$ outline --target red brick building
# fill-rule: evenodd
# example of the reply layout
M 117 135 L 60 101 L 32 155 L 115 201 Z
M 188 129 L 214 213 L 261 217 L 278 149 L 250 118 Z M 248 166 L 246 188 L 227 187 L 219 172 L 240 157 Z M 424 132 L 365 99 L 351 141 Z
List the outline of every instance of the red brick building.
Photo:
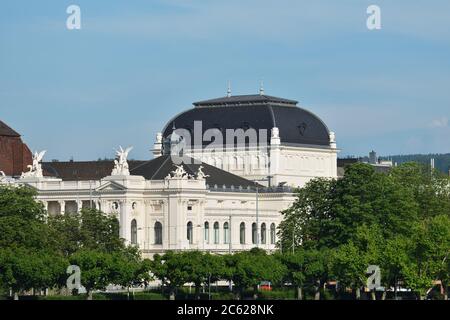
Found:
M 18 176 L 23 172 L 28 170 L 26 166 L 32 164 L 32 154 L 27 145 L 23 142 L 19 133 L 18 133 L 0 120 L 0 171 L 2 171 L 9 176 Z

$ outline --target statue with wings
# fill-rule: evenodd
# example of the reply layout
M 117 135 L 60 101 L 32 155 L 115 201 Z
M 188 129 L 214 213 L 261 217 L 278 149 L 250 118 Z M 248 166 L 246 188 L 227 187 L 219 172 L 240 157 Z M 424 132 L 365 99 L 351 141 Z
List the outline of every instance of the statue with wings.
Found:
M 114 168 L 112 172 L 112 175 L 129 175 L 129 166 L 127 160 L 128 155 L 129 153 L 133 148 L 134 147 L 129 147 L 124 150 L 121 146 L 119 146 L 119 150 L 116 150 L 116 157 L 117 157 L 114 161 Z
M 41 163 L 44 156 L 46 152 L 46 150 L 39 152 L 35 151 L 34 155 L 33 153 L 32 165 L 27 165 L 27 168 L 29 168 L 29 172 L 23 172 L 21 176 L 21 178 L 32 177 L 43 177 L 43 173 Z

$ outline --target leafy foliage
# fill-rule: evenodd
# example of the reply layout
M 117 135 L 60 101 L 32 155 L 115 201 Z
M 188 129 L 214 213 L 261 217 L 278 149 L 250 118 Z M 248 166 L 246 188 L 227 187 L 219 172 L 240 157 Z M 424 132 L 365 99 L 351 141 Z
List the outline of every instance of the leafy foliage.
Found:
M 395 287 L 401 283 L 417 292 L 422 299 L 435 280 L 440 280 L 445 290 L 449 282 L 449 264 L 448 259 L 450 247 L 449 239 L 450 217 L 450 178 L 437 171 L 416 163 L 409 163 L 393 168 L 388 174 L 376 172 L 371 165 L 357 163 L 346 168 L 344 178 L 337 180 L 320 178 L 311 180 L 305 187 L 296 191 L 297 198 L 293 205 L 283 212 L 284 218 L 279 231 L 280 240 L 278 244 L 284 253 L 294 251 L 300 255 L 302 264 L 298 266 L 302 272 L 300 280 L 306 279 L 306 266 L 313 262 L 306 262 L 307 252 L 332 252 L 330 268 L 326 280 L 337 280 L 341 287 L 356 289 L 364 285 L 365 271 L 369 263 L 380 265 L 382 272 L 382 283 L 386 288 Z M 291 269 L 294 265 L 291 257 L 283 260 Z M 295 270 L 291 270 L 289 279 L 295 282 L 293 277 Z

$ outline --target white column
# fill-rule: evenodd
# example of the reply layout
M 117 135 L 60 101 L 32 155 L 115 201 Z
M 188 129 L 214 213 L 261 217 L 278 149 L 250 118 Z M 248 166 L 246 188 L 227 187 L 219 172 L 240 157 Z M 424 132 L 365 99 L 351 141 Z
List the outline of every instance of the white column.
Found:
M 270 158 L 268 159 L 269 163 L 268 162 L 269 170 L 269 176 L 271 176 L 271 183 L 276 186 L 279 183 L 277 175 L 279 174 L 280 156 L 281 155 L 280 144 L 281 144 L 279 134 L 279 130 L 276 126 L 272 130 L 269 150 L 270 154 Z
M 63 215 L 65 214 L 65 201 L 59 201 L 60 207 L 60 214 Z
M 129 207 L 128 201 L 124 200 L 120 200 L 122 201 L 119 201 L 119 205 L 120 219 L 119 218 L 120 226 L 120 237 L 124 239 L 128 244 L 131 240 L 131 229 L 129 215 L 130 208 Z
M 82 209 L 82 202 L 83 201 L 80 200 L 76 201 L 77 207 L 77 212 L 80 213 Z

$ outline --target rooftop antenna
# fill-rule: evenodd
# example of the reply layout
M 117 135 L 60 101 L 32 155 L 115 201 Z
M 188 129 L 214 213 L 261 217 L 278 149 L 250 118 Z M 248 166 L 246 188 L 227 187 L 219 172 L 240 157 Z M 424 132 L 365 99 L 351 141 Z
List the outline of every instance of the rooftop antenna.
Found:
M 259 94 L 261 95 L 264 95 L 264 84 L 262 79 L 260 82 Z
M 231 97 L 231 83 L 229 80 L 228 82 L 227 97 Z

